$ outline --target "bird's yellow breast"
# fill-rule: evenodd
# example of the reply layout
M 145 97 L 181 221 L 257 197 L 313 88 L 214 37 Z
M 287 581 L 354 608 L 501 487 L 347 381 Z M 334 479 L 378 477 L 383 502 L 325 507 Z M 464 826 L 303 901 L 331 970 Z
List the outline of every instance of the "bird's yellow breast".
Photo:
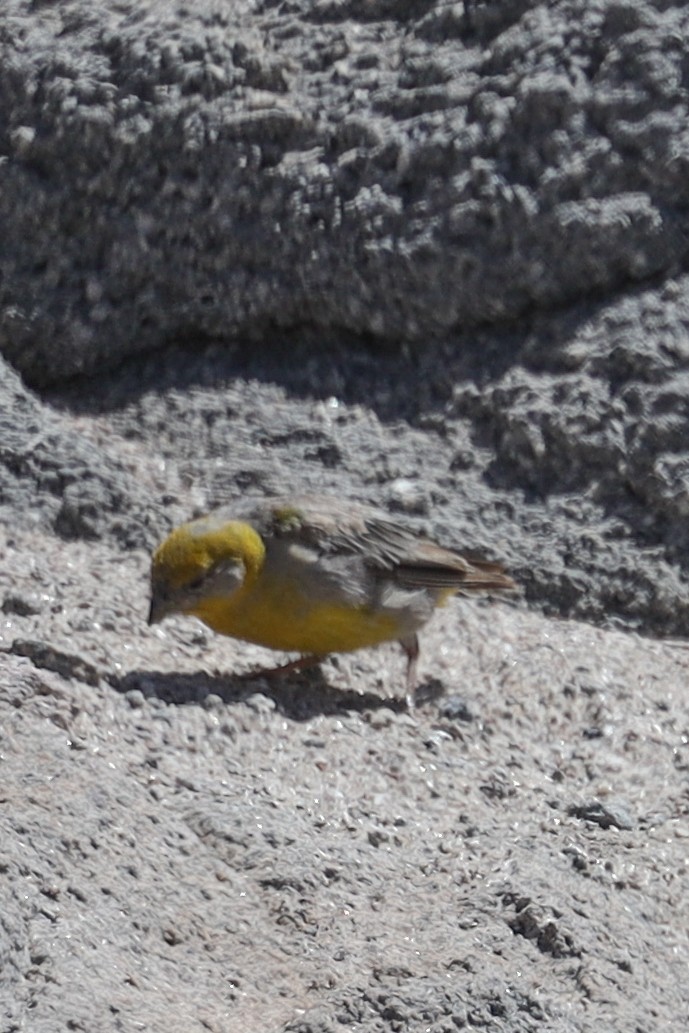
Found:
M 322 655 L 333 652 L 345 652 L 373 646 L 399 637 L 405 633 L 396 614 L 375 611 L 368 607 L 307 598 L 293 586 L 260 584 L 245 593 L 239 592 L 235 598 L 209 598 L 201 601 L 193 613 L 216 632 L 277 650 Z

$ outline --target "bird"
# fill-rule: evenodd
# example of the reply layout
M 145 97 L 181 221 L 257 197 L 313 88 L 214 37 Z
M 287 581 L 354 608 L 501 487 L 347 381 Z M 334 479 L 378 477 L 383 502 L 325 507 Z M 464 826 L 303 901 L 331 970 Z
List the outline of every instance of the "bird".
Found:
M 300 654 L 299 658 L 262 674 L 299 670 L 323 660 L 329 654 L 374 647 L 389 641 L 398 641 L 406 656 L 406 699 L 410 710 L 414 709 L 419 648 L 418 631 L 450 595 L 511 590 L 517 587 L 500 564 L 466 557 L 418 533 L 414 528 L 372 506 L 333 496 L 299 495 L 248 500 L 220 508 L 175 528 L 152 553 L 149 625 L 175 613 L 197 617 L 215 632 L 283 652 Z

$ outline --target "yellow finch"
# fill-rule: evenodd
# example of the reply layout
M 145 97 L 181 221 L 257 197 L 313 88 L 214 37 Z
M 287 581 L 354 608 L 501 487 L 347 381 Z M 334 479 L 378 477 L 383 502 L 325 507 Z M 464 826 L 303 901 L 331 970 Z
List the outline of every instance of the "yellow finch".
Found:
M 225 507 L 176 528 L 155 551 L 152 558 L 150 624 L 174 613 L 194 615 L 216 632 L 278 650 L 303 654 L 303 658 L 279 670 L 295 669 L 317 661 L 330 653 L 356 650 L 397 639 L 407 656 L 407 699 L 413 707 L 419 630 L 450 594 L 512 589 L 515 585 L 498 564 L 468 559 L 421 536 L 381 511 L 346 500 L 331 497 L 299 496 L 260 500 L 232 509 Z

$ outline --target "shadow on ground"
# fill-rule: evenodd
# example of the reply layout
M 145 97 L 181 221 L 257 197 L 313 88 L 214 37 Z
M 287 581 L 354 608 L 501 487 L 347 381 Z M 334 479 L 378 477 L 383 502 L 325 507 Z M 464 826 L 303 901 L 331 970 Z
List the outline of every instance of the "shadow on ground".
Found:
M 224 704 L 243 703 L 255 695 L 273 701 L 275 709 L 291 720 L 306 721 L 318 715 L 329 715 L 351 711 L 360 712 L 387 708 L 397 713 L 404 713 L 407 708 L 404 698 L 387 698 L 371 693 L 361 693 L 339 689 L 329 684 L 320 668 L 314 669 L 278 679 L 269 678 L 259 674 L 240 677 L 212 675 L 202 671 L 193 674 L 169 673 L 150 671 L 133 671 L 121 678 L 113 677 L 107 679 L 114 689 L 123 694 L 138 692 L 146 699 L 155 698 L 172 705 L 208 704 L 218 697 Z M 422 702 L 439 694 L 434 685 L 421 687 Z

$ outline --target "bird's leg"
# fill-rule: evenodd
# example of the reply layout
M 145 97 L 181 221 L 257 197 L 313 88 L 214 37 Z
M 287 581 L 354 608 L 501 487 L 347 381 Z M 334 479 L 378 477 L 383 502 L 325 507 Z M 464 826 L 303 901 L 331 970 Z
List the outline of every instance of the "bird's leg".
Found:
M 400 641 L 400 644 L 404 651 L 407 658 L 406 687 L 406 701 L 409 712 L 414 712 L 416 701 L 417 675 L 417 666 L 420 650 L 418 636 L 414 634 Z
M 273 668 L 261 669 L 255 671 L 247 672 L 240 677 L 247 680 L 259 677 L 271 677 L 280 676 L 303 670 L 321 663 L 325 658 L 323 655 L 309 654 Z

